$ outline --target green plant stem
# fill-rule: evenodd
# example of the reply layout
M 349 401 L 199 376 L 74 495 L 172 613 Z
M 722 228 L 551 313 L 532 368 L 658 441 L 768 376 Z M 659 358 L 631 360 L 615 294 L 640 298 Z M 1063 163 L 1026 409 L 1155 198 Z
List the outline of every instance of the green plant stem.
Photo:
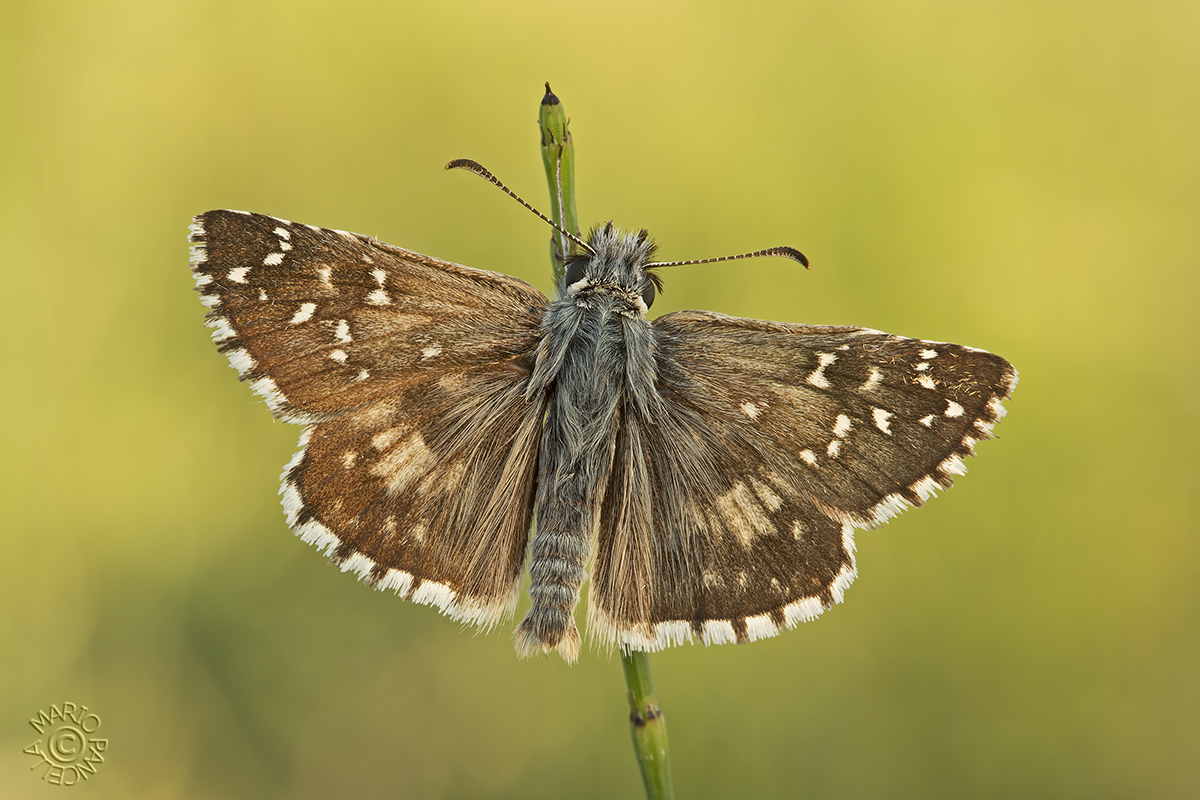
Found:
M 648 654 L 644 652 L 622 652 L 621 659 L 627 686 L 633 744 L 649 800 L 669 800 L 674 797 L 670 769 L 664 716 L 659 706 L 653 683 Z M 542 153 L 551 199 L 551 217 L 555 222 L 574 234 L 579 234 L 574 187 L 574 149 L 564 108 L 547 83 L 539 114 Z M 556 287 L 562 278 L 566 255 L 572 254 L 574 245 L 557 231 L 551 242 L 551 261 Z
M 647 795 L 650 800 L 666 800 L 674 797 L 671 776 L 665 719 L 658 702 L 651 673 L 648 653 L 632 651 L 621 655 L 630 709 L 630 719 L 633 744 L 639 763 Z

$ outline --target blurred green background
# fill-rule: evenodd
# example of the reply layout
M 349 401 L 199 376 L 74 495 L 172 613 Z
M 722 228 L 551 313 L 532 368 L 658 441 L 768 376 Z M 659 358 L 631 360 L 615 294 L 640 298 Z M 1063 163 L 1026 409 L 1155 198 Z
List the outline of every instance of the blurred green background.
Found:
M 673 270 L 655 312 L 697 307 L 774 320 L 850 324 L 984 347 L 1010 358 L 1022 374 L 1008 417 L 952 492 L 858 539 L 860 576 L 843 605 L 793 632 L 745 647 L 679 648 L 652 659 L 669 729 L 679 797 L 1200 797 L 1200 548 L 1198 541 L 1200 154 L 1200 5 L 1138 2 L 544 3 L 21 2 L 7 2 L 0 25 L 0 258 L 4 339 L 0 660 L 0 796 L 127 798 L 442 798 L 639 797 L 619 661 L 590 650 L 573 669 L 554 659 L 517 662 L 506 627 L 485 637 L 339 573 L 287 531 L 275 491 L 300 429 L 274 421 L 209 342 L 187 267 L 186 223 L 209 207 L 241 208 L 364 233 L 442 258 L 518 275 L 549 291 L 546 226 L 473 176 L 441 170 L 452 157 L 476 157 L 536 205 L 547 206 L 535 121 L 544 80 L 563 98 L 577 143 L 580 218 L 652 229 L 664 258 L 700 258 L 789 243 L 811 256 L 811 273 L 778 258 Z M 111 745 L 97 776 L 70 790 L 45 784 L 21 749 L 37 738 L 27 719 L 67 700 L 98 712 Z

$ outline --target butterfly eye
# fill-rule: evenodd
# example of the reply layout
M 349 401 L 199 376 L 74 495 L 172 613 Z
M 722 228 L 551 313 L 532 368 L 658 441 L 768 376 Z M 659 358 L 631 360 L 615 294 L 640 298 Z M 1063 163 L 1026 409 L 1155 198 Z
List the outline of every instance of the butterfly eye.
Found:
M 588 261 L 585 257 L 581 259 L 574 259 L 567 264 L 565 276 L 565 286 L 570 287 L 584 278 Z
M 656 288 L 652 280 L 645 280 L 645 286 L 641 294 L 641 297 L 647 309 L 649 309 L 653 304 L 656 294 Z

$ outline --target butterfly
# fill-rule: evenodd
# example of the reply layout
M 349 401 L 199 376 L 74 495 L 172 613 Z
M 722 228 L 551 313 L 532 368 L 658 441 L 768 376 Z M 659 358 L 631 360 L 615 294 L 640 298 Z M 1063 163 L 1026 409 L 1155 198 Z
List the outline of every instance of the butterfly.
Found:
M 665 266 L 695 262 L 654 262 L 655 246 L 645 231 L 623 232 L 611 223 L 595 228 L 567 262 L 554 301 L 518 278 L 449 263 L 359 235 L 246 212 L 215 210 L 196 216 L 190 226 L 191 266 L 214 342 L 278 419 L 305 425 L 299 451 L 283 471 L 281 494 L 287 522 L 298 536 L 368 583 L 487 630 L 514 613 L 528 554 L 531 607 L 514 634 L 518 654 L 556 652 L 572 663 L 581 649 L 574 612 L 588 580 L 588 633 L 602 645 L 650 651 L 687 642 L 746 642 L 777 635 L 840 601 L 856 574 L 853 534 L 923 502 L 965 472 L 963 461 L 1003 415 L 1018 373 L 1001 357 L 965 346 L 907 338 L 858 327 L 804 325 L 739 318 L 708 311 L 678 311 L 647 319 Z M 448 164 L 473 170 L 509 191 L 481 166 L 464 160 Z M 789 247 L 749 254 L 805 257 Z

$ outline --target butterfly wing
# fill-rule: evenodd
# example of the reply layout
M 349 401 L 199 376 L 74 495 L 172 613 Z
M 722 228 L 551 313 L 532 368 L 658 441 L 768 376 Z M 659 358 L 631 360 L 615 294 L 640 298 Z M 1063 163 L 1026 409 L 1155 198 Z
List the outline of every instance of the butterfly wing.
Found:
M 876 526 L 910 505 L 918 505 L 965 470 L 962 461 L 1005 412 L 1001 404 L 1016 384 L 1016 371 L 1001 357 L 963 346 L 908 339 L 861 328 L 790 325 L 688 311 L 664 315 L 653 322 L 660 403 L 654 419 L 648 419 L 632 405 L 625 409 L 602 513 L 589 604 L 589 627 L 600 640 L 632 649 L 652 650 L 696 639 L 709 643 L 757 640 L 814 617 L 841 597 L 855 575 L 853 529 Z
M 301 450 L 284 471 L 282 493 L 288 521 L 297 534 L 367 581 L 466 621 L 490 627 L 515 605 L 530 526 L 543 407 L 540 398 L 525 399 L 525 388 L 540 337 L 540 322 L 548 301 L 536 289 L 514 278 L 445 262 L 378 242 L 373 238 L 234 211 L 213 211 L 196 217 L 192 226 L 192 269 L 216 344 L 276 415 L 289 422 L 311 423 L 301 438 Z

